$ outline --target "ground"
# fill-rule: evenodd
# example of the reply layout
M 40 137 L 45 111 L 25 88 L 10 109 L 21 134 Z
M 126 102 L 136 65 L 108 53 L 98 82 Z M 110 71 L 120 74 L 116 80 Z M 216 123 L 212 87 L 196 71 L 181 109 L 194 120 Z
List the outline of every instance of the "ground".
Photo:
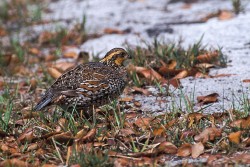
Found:
M 24 0 L 0 1 L 0 109 L 1 118 L 0 123 L 0 166 L 39 166 L 44 165 L 99 166 L 103 164 L 107 166 L 174 166 L 191 165 L 195 166 L 234 165 L 246 165 L 250 163 L 249 147 L 250 143 L 249 131 L 250 127 L 250 97 L 249 93 L 250 73 L 250 33 L 250 3 L 246 0 L 113 0 L 60 0 L 56 1 Z M 96 114 L 90 119 L 83 118 L 81 113 L 63 113 L 55 105 L 42 112 L 33 112 L 32 108 L 39 100 L 42 94 L 54 80 L 64 72 L 78 64 L 90 61 L 96 61 L 104 56 L 106 52 L 115 47 L 122 47 L 135 57 L 127 68 L 130 76 L 130 80 L 127 87 L 119 99 L 104 107 L 96 110 Z M 153 55 L 153 60 L 149 62 L 148 57 Z M 239 6 L 233 3 L 241 2 Z M 143 61 L 137 61 L 142 56 Z M 173 76 L 169 77 L 166 73 Z

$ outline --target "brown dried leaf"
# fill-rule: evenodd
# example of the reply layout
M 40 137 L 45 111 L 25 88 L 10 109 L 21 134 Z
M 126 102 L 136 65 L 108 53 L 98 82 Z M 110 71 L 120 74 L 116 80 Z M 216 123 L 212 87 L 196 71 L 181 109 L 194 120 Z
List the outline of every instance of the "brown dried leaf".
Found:
M 105 34 L 124 34 L 127 32 L 125 31 L 113 28 L 105 28 L 104 31 Z
M 163 126 L 167 129 L 171 127 L 178 122 L 178 119 L 174 119 L 170 121 L 165 125 Z
M 43 164 L 42 167 L 58 167 L 58 165 L 52 164 Z
M 149 127 L 151 122 L 153 119 L 154 118 L 148 117 L 144 118 L 138 118 L 135 122 L 134 124 L 138 127 L 144 129 L 144 130 L 148 128 Z
M 195 67 L 203 69 L 207 69 L 211 68 L 215 66 L 214 64 L 206 63 L 198 63 L 200 64 L 196 64 Z
M 60 143 L 67 144 L 72 144 L 74 139 L 73 135 L 69 130 L 68 132 L 64 132 L 59 134 L 57 134 L 48 138 L 48 140 L 52 140 L 53 137 L 54 139 L 54 140 Z
M 45 56 L 44 59 L 47 63 L 48 62 L 56 60 L 57 58 L 55 55 L 49 54 Z
M 135 135 L 135 133 L 131 128 L 127 128 L 125 129 L 120 129 L 119 134 L 121 136 L 125 137 L 133 135 Z
M 236 131 L 238 132 L 233 132 L 228 135 L 228 137 L 229 141 L 235 144 L 239 144 L 240 143 L 240 139 L 241 137 L 242 131 Z
M 141 107 L 142 106 L 140 102 L 139 101 L 135 101 L 134 104 L 135 107 Z
M 6 35 L 7 35 L 7 31 L 2 27 L 0 27 L 0 37 L 2 37 Z
M 30 53 L 34 55 L 36 55 L 40 54 L 40 51 L 36 48 L 29 48 L 28 52 L 29 50 L 29 54 Z
M 203 105 L 201 104 L 206 104 L 213 103 L 218 101 L 219 94 L 217 93 L 213 93 L 205 96 L 199 96 L 198 95 L 197 100 L 199 103 L 199 104 Z
M 58 71 L 62 72 L 65 72 L 70 69 L 72 69 L 75 65 L 75 63 L 69 62 L 57 62 L 59 63 L 55 63 L 53 66 L 54 69 L 55 67 Z
M 28 162 L 23 161 L 16 158 L 12 158 L 14 159 L 7 159 L 1 162 L 0 165 L 0 166 L 5 167 L 13 167 L 11 166 L 16 167 L 29 167 L 30 165 L 29 166 Z
M 0 55 L 0 65 L 4 66 L 8 66 L 12 60 L 12 56 L 13 58 L 12 54 L 3 54 L 5 55 Z
M 197 143 L 193 145 L 192 146 L 192 157 L 195 158 L 199 157 L 201 153 L 202 154 L 204 151 L 204 145 L 200 142 L 198 143 Z
M 63 56 L 65 58 L 70 58 L 77 59 L 79 54 L 75 51 L 68 51 L 64 53 Z
M 161 136 L 165 135 L 165 127 L 162 127 L 162 126 L 158 128 L 153 130 L 153 135 L 156 136 Z
M 218 74 L 214 76 L 211 76 L 211 78 L 216 78 L 225 77 L 229 77 L 234 75 L 236 74 Z
M 22 143 L 23 142 L 27 142 L 25 141 L 31 142 L 34 138 L 34 129 L 32 128 L 29 128 L 25 129 L 25 131 L 18 137 L 17 141 Z
M 234 16 L 232 12 L 233 11 L 225 10 L 221 10 L 218 17 L 219 20 L 228 20 L 233 18 Z
M 182 132 L 180 139 L 181 140 L 183 140 L 188 137 L 192 137 L 196 135 L 196 132 L 192 131 L 193 130 L 190 130 Z
M 27 151 L 32 151 L 37 149 L 38 148 L 38 144 L 36 143 L 32 143 L 32 144 L 28 146 Z
M 177 152 L 177 147 L 173 144 L 170 142 L 165 141 L 161 143 L 157 148 L 158 153 L 169 154 L 176 154 Z
M 184 157 L 189 156 L 192 152 L 192 145 L 188 143 L 185 143 L 181 145 L 181 146 L 178 150 L 176 155 L 179 156 Z
M 137 93 L 138 92 L 143 94 L 147 96 L 151 94 L 151 92 L 150 92 L 146 89 L 140 88 L 135 86 L 131 88 L 136 92 L 133 93 Z
M 180 79 L 184 78 L 188 76 L 188 71 L 186 70 L 182 70 L 181 72 L 176 75 L 173 79 Z
M 123 98 L 118 99 L 120 100 L 118 101 L 125 102 L 130 102 L 134 99 L 133 98 L 132 96 L 127 96 Z
M 35 90 L 37 86 L 37 80 L 34 78 L 33 77 L 30 81 L 30 88 L 31 90 Z
M 40 45 L 45 44 L 51 41 L 55 36 L 55 34 L 47 31 L 42 32 L 39 36 L 38 41 Z
M 215 128 L 213 127 L 209 127 L 211 128 L 207 128 L 200 133 L 200 134 L 195 136 L 194 139 L 195 141 L 204 143 L 208 141 L 212 141 L 217 137 L 221 137 L 222 131 L 223 130 Z
M 188 114 L 188 127 L 190 128 L 193 124 L 194 123 L 198 123 L 200 119 L 204 117 L 203 114 L 196 112 L 194 113 L 192 113 Z
M 234 121 L 231 123 L 230 124 L 231 127 L 240 128 L 246 129 L 250 128 L 250 116 Z
M 182 71 L 184 70 L 178 69 L 168 69 L 167 67 L 163 66 L 157 71 L 160 73 L 160 74 L 166 78 L 171 78 L 175 76 L 181 72 Z
M 212 51 L 214 52 L 209 52 L 202 54 L 198 56 L 197 55 L 197 60 L 201 63 L 210 63 L 219 56 L 219 52 L 217 51 Z
M 59 78 L 62 74 L 63 73 L 60 73 L 57 69 L 50 67 L 48 68 L 48 72 L 51 76 L 52 77 L 55 79 Z
M 83 130 L 78 131 L 76 135 L 75 134 L 75 139 L 80 139 L 87 134 L 86 130 L 85 129 L 81 129 Z
M 241 82 L 247 83 L 250 83 L 250 79 L 245 79 Z
M 97 131 L 94 127 L 94 129 L 91 129 L 85 136 L 78 140 L 76 141 L 85 142 L 89 142 L 93 141 L 96 134 L 96 130 Z
M 179 88 L 181 85 L 180 80 L 179 79 L 173 78 L 172 80 L 171 78 L 168 82 L 168 84 L 169 84 L 175 87 L 175 88 Z
M 147 69 L 149 68 L 135 66 L 134 69 L 136 72 L 142 75 L 147 79 L 151 81 L 155 81 L 156 80 L 162 82 L 166 82 L 166 81 L 161 75 L 151 68 Z

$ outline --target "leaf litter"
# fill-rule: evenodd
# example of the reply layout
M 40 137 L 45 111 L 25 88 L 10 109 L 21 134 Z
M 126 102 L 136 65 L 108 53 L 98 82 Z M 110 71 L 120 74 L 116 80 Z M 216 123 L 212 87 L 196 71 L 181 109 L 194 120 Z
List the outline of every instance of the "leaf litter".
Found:
M 51 166 L 55 165 L 86 166 L 97 163 L 105 165 L 124 166 L 149 166 L 164 165 L 165 161 L 163 157 L 198 158 L 206 157 L 207 161 L 202 164 L 212 166 L 220 162 L 224 164 L 245 164 L 249 163 L 250 155 L 246 151 L 250 145 L 249 131 L 250 123 L 250 117 L 236 110 L 227 111 L 223 113 L 206 115 L 198 112 L 194 113 L 182 112 L 167 112 L 162 115 L 150 115 L 140 111 L 141 104 L 134 100 L 134 95 L 139 93 L 148 96 L 152 93 L 145 86 L 154 84 L 165 85 L 171 85 L 177 88 L 181 86 L 179 80 L 188 76 L 209 78 L 218 77 L 225 77 L 232 74 L 223 74 L 215 76 L 209 76 L 209 69 L 219 66 L 226 66 L 220 61 L 223 56 L 221 50 L 206 50 L 200 47 L 200 43 L 193 45 L 187 50 L 173 44 L 168 45 L 156 42 L 145 49 L 139 46 L 135 48 L 130 48 L 130 52 L 134 57 L 132 64 L 128 69 L 131 79 L 129 84 L 133 87 L 128 90 L 127 94 L 115 104 L 100 109 L 90 120 L 79 113 L 62 113 L 62 109 L 54 108 L 47 109 L 49 113 L 33 113 L 31 109 L 42 89 L 52 82 L 52 78 L 57 78 L 64 72 L 77 65 L 79 61 L 88 62 L 89 54 L 70 49 L 78 50 L 79 44 L 89 39 L 101 35 L 97 34 L 89 36 L 81 31 L 79 24 L 69 31 L 50 32 L 45 31 L 38 35 L 36 40 L 38 45 L 31 43 L 17 44 L 7 53 L 0 54 L 2 68 L 0 69 L 1 79 L 0 85 L 1 95 L 0 104 L 1 108 L 0 151 L 0 166 L 39 166 L 44 165 Z M 197 97 L 198 105 L 209 104 L 217 101 L 218 94 L 214 93 L 209 95 Z M 111 34 L 122 34 L 129 31 L 110 28 L 106 28 L 104 33 Z M 214 16 L 221 19 L 228 19 L 232 17 L 228 12 L 222 11 Z M 0 37 L 8 34 L 5 28 L 0 27 Z M 62 57 L 58 56 L 57 46 L 61 47 Z M 16 14 L 10 16 L 10 21 L 16 20 Z M 133 101 L 133 105 L 126 109 L 126 104 Z M 19 78 L 28 78 L 27 82 Z M 198 47 L 197 52 L 190 52 Z M 9 76 L 9 80 L 1 78 Z M 229 160 L 225 155 L 231 155 Z M 183 56 L 188 60 L 182 60 Z M 31 74 L 36 73 L 37 77 Z

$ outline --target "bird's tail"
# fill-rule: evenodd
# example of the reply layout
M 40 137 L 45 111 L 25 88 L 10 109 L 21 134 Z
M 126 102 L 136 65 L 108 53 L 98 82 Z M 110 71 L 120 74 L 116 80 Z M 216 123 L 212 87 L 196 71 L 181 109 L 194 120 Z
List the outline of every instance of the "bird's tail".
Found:
M 38 111 L 42 109 L 46 106 L 51 102 L 53 98 L 53 94 L 51 90 L 48 90 L 42 98 L 38 103 L 33 109 L 34 111 Z

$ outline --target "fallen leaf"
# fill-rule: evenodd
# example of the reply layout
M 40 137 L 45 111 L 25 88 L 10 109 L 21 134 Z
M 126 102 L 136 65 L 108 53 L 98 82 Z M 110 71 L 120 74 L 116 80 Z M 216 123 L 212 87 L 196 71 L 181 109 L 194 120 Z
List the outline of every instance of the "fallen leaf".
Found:
M 161 126 L 162 127 L 157 128 L 153 130 L 153 135 L 156 136 L 161 136 L 165 135 L 165 128 Z
M 177 147 L 173 144 L 170 142 L 165 141 L 163 142 L 157 147 L 157 151 L 160 153 L 167 154 L 176 154 L 177 152 Z
M 26 128 L 28 129 L 25 129 L 23 133 L 18 137 L 17 141 L 21 143 L 29 141 L 27 142 L 31 142 L 34 138 L 34 131 L 33 130 L 35 129 L 31 128 Z
M 44 55 L 44 60 L 47 62 L 53 61 L 57 59 L 57 57 L 55 55 L 49 54 L 45 56 Z
M 145 118 L 138 118 L 135 122 L 134 124 L 138 127 L 144 129 L 144 130 L 148 128 L 150 124 L 153 119 L 154 118 L 147 117 Z
M 233 18 L 234 16 L 232 12 L 233 11 L 225 10 L 221 10 L 218 17 L 219 20 L 228 20 Z
M 166 67 L 166 69 L 171 69 L 169 70 L 174 69 L 175 69 L 177 65 L 177 61 L 172 59 L 173 60 L 169 60 L 166 64 L 163 60 L 160 60 L 160 62 L 162 65 L 162 67 Z
M 241 82 L 247 83 L 250 83 L 250 79 L 245 79 Z
M 178 156 L 185 157 L 189 156 L 192 152 L 192 145 L 188 143 L 183 143 L 185 144 L 182 144 L 180 148 L 179 147 L 176 155 Z
M 160 74 L 166 78 L 169 78 L 167 79 L 175 77 L 176 75 L 183 71 L 184 70 L 178 69 L 170 69 L 164 66 L 160 67 L 158 71 L 159 71 Z
M 42 32 L 39 36 L 38 41 L 40 45 L 48 43 L 55 37 L 55 34 L 48 31 L 46 31 Z
M 181 85 L 180 80 L 175 78 L 173 79 L 168 80 L 167 84 L 168 82 L 168 84 L 174 86 L 172 87 L 179 88 Z
M 81 129 L 83 130 L 78 131 L 76 135 L 75 134 L 75 139 L 80 139 L 87 134 L 86 130 L 85 129 Z
M 198 96 L 197 99 L 198 103 L 202 105 L 205 104 L 213 103 L 218 101 L 219 94 L 215 93 L 210 94 L 205 96 Z
M 125 137 L 135 135 L 135 133 L 131 128 L 128 128 L 124 129 L 120 129 L 119 134 L 121 136 Z
M 209 127 L 211 128 L 207 128 L 204 130 L 199 134 L 194 137 L 194 140 L 198 142 L 206 143 L 208 141 L 212 141 L 217 137 L 221 137 L 222 133 L 222 131 L 223 130 L 212 127 Z
M 43 164 L 42 167 L 58 167 L 58 165 L 50 164 Z
M 188 114 L 188 127 L 190 128 L 193 124 L 194 123 L 198 123 L 200 119 L 204 117 L 203 114 L 196 112 L 194 113 L 192 113 Z
M 73 51 L 68 51 L 64 53 L 63 52 L 63 57 L 66 58 L 70 58 L 77 59 L 79 54 L 77 52 Z
M 238 132 L 233 132 L 228 135 L 228 137 L 229 141 L 235 144 L 239 144 L 240 143 L 240 139 L 242 132 L 243 131 L 236 131 Z
M 230 123 L 230 126 L 236 128 L 241 128 L 246 129 L 250 128 L 250 116 L 244 118 L 237 120 L 236 120 Z
M 204 151 L 204 145 L 200 142 L 198 143 L 197 143 L 193 145 L 192 146 L 192 157 L 195 158 L 199 157 Z
M 211 78 L 216 78 L 225 77 L 229 77 L 234 75 L 236 74 L 218 74 L 214 76 L 211 76 Z
M 2 27 L 0 27 L 0 37 L 2 37 L 6 35 L 7 35 L 7 31 Z
M 30 53 L 34 55 L 36 55 L 40 54 L 40 51 L 36 48 L 29 48 L 28 52 L 29 50 L 29 54 Z
M 134 69 L 136 72 L 142 75 L 147 79 L 151 81 L 158 81 L 162 82 L 166 81 L 161 75 L 151 68 L 147 69 L 149 68 L 135 66 Z
M 98 131 L 94 128 L 92 129 L 84 136 L 78 140 L 75 141 L 85 142 L 89 142 L 93 141 L 96 134 L 96 131 Z
M 181 140 L 183 140 L 188 137 L 192 137 L 196 135 L 196 132 L 195 132 L 191 130 L 187 130 L 187 131 L 182 132 L 180 139 Z
M 105 28 L 104 31 L 105 34 L 124 34 L 128 32 L 128 30 L 121 30 L 113 28 Z
M 64 132 L 59 134 L 55 134 L 55 135 L 49 137 L 48 140 L 52 140 L 53 137 L 54 139 L 54 140 L 60 143 L 67 144 L 71 145 L 72 144 L 74 139 L 73 135 L 69 130 L 68 132 Z
M 18 167 L 29 167 L 30 165 L 29 166 L 28 162 L 23 161 L 16 158 L 12 158 L 14 159 L 7 159 L 1 162 L 0 165 L 0 166 L 5 167 L 13 167 L 11 166 L 15 167 L 13 166 Z
M 38 144 L 36 143 L 32 143 L 32 144 L 28 146 L 27 151 L 32 151 L 37 149 L 38 148 Z
M 203 69 L 207 69 L 211 68 L 215 66 L 214 64 L 206 63 L 198 63 L 200 64 L 196 64 L 195 67 L 198 68 Z
M 128 97 L 120 98 L 119 101 L 124 102 L 131 102 L 133 99 L 134 98 L 130 96 L 126 96 Z
M 218 59 L 219 53 L 218 51 L 212 51 L 214 52 L 209 52 L 202 54 L 198 56 L 197 55 L 197 60 L 201 63 L 210 63 L 216 59 L 217 57 Z
M 35 90 L 37 86 L 37 80 L 34 78 L 33 77 L 30 81 L 30 88 L 31 90 Z
M 141 88 L 137 87 L 136 88 L 135 86 L 131 88 L 135 91 L 132 93 L 137 93 L 138 92 L 143 94 L 147 96 L 151 94 L 151 92 L 150 92 L 146 89 Z
M 0 55 L 0 65 L 4 66 L 8 66 L 12 60 L 12 56 L 13 58 L 12 54 L 2 54 L 4 55 Z
M 184 78 L 188 76 L 188 71 L 186 70 L 184 70 L 182 71 L 176 75 L 173 79 L 180 79 Z
M 135 101 L 134 104 L 135 107 L 141 107 L 142 106 L 140 102 L 139 101 Z
M 52 66 L 52 67 L 56 69 L 60 72 L 65 72 L 73 68 L 76 64 L 72 62 L 58 62 L 56 63 Z
M 52 77 L 55 79 L 59 78 L 62 74 L 63 73 L 60 73 L 57 69 L 50 67 L 48 68 L 48 72 L 51 76 Z

